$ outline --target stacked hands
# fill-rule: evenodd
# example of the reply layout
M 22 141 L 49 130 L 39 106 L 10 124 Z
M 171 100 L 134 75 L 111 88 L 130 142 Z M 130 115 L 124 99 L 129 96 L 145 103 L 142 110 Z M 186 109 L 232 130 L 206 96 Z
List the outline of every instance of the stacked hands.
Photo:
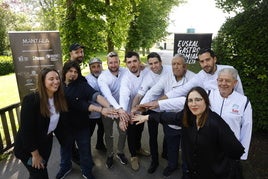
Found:
M 113 119 L 115 118 L 119 118 L 120 119 L 119 126 L 121 130 L 126 131 L 129 123 L 131 124 L 135 123 L 137 125 L 143 123 L 148 120 L 148 115 L 142 115 L 141 116 L 142 112 L 146 112 L 147 110 L 151 110 L 156 108 L 159 107 L 158 102 L 159 101 L 152 101 L 150 102 L 138 105 L 132 108 L 131 112 L 130 114 L 121 108 L 116 110 L 116 109 L 110 107 L 108 108 L 102 108 L 101 112 L 102 114 L 103 115 Z
M 137 125 L 141 124 L 147 121 L 149 115 L 142 115 L 142 112 L 146 112 L 147 110 L 151 110 L 156 108 L 159 107 L 157 101 L 154 101 L 150 102 L 138 105 L 131 110 L 131 114 L 128 114 L 124 111 L 126 115 L 123 117 L 122 118 L 119 114 L 120 119 L 119 126 L 121 130 L 126 131 L 129 123 L 131 124 L 135 123 Z

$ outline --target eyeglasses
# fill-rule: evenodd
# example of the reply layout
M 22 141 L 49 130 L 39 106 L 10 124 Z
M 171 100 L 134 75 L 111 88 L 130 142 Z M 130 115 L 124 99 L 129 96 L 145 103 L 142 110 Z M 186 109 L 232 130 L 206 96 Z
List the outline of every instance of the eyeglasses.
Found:
M 196 98 L 192 99 L 190 98 L 186 101 L 189 103 L 197 102 L 196 103 L 203 101 L 202 100 L 204 99 L 202 98 Z
M 108 53 L 107 57 L 117 57 L 119 55 L 115 52 L 112 52 Z

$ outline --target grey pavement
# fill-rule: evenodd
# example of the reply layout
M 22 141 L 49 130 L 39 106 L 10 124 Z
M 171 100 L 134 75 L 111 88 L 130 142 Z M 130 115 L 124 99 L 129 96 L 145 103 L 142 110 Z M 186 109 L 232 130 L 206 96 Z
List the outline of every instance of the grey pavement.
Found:
M 105 165 L 106 157 L 104 153 L 100 152 L 95 149 L 96 139 L 96 129 L 91 142 L 93 159 L 95 163 L 95 165 L 93 169 L 93 173 L 97 179 L 134 179 L 138 178 L 155 179 L 168 178 L 173 179 L 177 179 L 181 177 L 181 170 L 179 169 L 174 172 L 170 177 L 163 177 L 162 173 L 167 164 L 167 161 L 159 156 L 159 160 L 160 164 L 155 173 L 151 174 L 147 173 L 147 170 L 150 164 L 150 157 L 139 157 L 140 161 L 140 168 L 137 172 L 132 170 L 130 164 L 123 165 L 114 157 L 114 164 L 111 169 L 107 169 Z M 29 177 L 27 171 L 21 162 L 12 155 L 9 155 L 8 159 L 0 161 L 0 179 L 25 179 Z M 54 138 L 52 153 L 49 160 L 48 166 L 49 178 L 54 179 L 59 169 L 60 157 L 60 149 L 59 144 L 56 138 Z M 73 163 L 73 169 L 66 179 L 78 179 L 82 178 L 79 166 Z M 149 146 L 148 129 L 146 123 L 144 130 L 142 140 L 142 147 L 149 151 Z M 159 132 L 158 136 L 159 150 L 160 155 L 162 151 L 163 130 L 161 125 L 159 125 Z M 118 134 L 115 124 L 114 126 L 114 140 L 115 138 L 114 146 L 116 149 L 117 143 Z M 130 156 L 126 141 L 125 150 L 125 154 L 130 161 Z

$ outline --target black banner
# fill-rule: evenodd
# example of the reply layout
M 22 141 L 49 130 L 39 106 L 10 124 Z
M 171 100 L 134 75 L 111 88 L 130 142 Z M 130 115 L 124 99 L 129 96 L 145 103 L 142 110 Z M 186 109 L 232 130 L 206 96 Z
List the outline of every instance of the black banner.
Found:
M 200 49 L 203 48 L 211 48 L 212 38 L 212 33 L 210 34 L 187 34 L 183 33 L 185 34 L 174 34 L 174 55 L 177 54 L 182 54 L 186 56 L 187 58 L 187 63 L 190 64 L 194 64 L 196 63 L 197 55 Z
M 58 31 L 38 31 L 34 32 L 30 31 L 21 32 L 9 32 L 10 46 L 11 46 L 13 61 L 15 68 L 17 83 L 21 101 L 25 95 L 36 89 L 36 84 L 37 76 L 40 70 L 45 67 L 53 67 L 60 72 L 62 69 L 62 57 L 60 40 Z

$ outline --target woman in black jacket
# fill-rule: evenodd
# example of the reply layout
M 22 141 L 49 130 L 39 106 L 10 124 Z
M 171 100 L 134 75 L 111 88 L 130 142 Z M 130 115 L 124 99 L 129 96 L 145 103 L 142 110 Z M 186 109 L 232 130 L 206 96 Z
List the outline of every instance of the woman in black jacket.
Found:
M 26 95 L 23 100 L 21 107 L 20 122 L 20 126 L 16 137 L 14 151 L 16 157 L 20 159 L 27 169 L 29 173 L 31 179 L 48 179 L 47 165 L 48 161 L 51 151 L 53 139 L 52 133 L 56 129 L 60 116 L 60 112 L 66 112 L 68 108 L 67 105 L 62 87 L 59 73 L 54 69 L 47 68 L 43 68 L 40 72 L 38 76 L 37 88 L 37 92 Z
M 182 127 L 182 155 L 184 158 L 189 171 L 188 178 L 197 179 L 227 179 L 233 167 L 231 167 L 235 160 L 239 160 L 241 156 L 244 152 L 244 148 L 237 139 L 227 123 L 216 113 L 210 110 L 210 105 L 207 93 L 202 87 L 194 87 L 187 93 L 186 100 L 183 111 L 177 113 L 167 112 L 152 114 L 144 116 L 140 115 L 136 115 L 133 120 L 139 124 L 149 120 L 155 120 L 159 122 L 170 124 L 175 124 Z

